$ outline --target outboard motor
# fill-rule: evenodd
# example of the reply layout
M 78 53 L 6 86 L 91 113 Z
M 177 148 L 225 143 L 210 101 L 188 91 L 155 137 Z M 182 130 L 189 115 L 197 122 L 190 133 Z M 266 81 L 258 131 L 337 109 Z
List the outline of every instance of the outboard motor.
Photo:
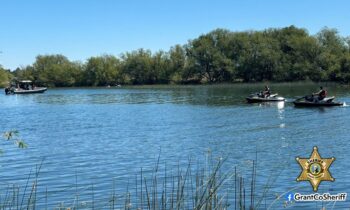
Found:
M 6 87 L 5 90 L 5 94 L 7 95 L 14 94 L 14 92 L 12 91 L 14 91 L 12 87 Z

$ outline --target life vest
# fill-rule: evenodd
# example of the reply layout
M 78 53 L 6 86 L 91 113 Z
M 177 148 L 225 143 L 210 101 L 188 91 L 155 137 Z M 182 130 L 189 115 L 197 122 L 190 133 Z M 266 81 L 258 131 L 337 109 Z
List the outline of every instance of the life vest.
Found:
M 322 90 L 319 95 L 320 97 L 325 98 L 327 95 L 327 91 L 326 90 Z

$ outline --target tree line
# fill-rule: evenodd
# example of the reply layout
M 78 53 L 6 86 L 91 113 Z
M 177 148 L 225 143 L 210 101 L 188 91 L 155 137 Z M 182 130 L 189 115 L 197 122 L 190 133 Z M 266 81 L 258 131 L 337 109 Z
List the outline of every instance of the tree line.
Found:
M 290 26 L 283 28 L 273 28 L 260 31 L 252 31 L 234 32 L 223 29 L 217 29 L 192 40 L 184 45 L 178 45 L 171 47 L 169 51 L 158 51 L 153 53 L 149 50 L 141 49 L 125 53 L 117 57 L 113 55 L 105 55 L 89 58 L 84 62 L 71 61 L 63 55 L 39 55 L 33 64 L 10 71 L 0 68 L 0 86 L 12 78 L 23 79 L 29 79 L 43 85 L 54 87 L 85 86 L 101 86 L 121 84 L 139 85 L 144 84 L 173 84 L 238 82 L 283 81 L 298 81 L 302 80 L 323 81 L 333 81 L 346 83 L 350 82 L 350 38 L 340 36 L 336 29 L 324 28 L 315 35 L 310 35 L 306 29 Z

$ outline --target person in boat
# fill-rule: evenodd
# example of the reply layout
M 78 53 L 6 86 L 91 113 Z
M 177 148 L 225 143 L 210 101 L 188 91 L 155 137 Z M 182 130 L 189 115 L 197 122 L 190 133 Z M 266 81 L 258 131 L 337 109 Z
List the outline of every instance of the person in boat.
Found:
M 324 97 L 325 99 L 327 95 L 327 91 L 321 86 L 320 85 L 320 90 L 318 92 L 314 93 L 313 92 L 313 96 L 317 96 L 317 100 L 320 101 L 324 99 Z
M 262 94 L 264 98 L 266 98 L 270 96 L 271 94 L 270 87 L 269 89 L 268 85 L 265 85 L 264 91 L 262 91 Z

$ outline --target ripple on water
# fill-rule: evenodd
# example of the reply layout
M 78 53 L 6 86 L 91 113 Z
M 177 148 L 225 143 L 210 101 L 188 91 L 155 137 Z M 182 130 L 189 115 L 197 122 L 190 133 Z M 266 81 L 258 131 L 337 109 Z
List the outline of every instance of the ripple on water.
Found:
M 270 201 L 275 200 L 274 193 L 279 194 L 300 186 L 300 192 L 310 193 L 309 183 L 296 183 L 295 179 L 301 170 L 295 162 L 295 156 L 308 157 L 314 145 L 318 145 L 321 155 L 325 157 L 335 156 L 337 159 L 331 168 L 333 176 L 338 180 L 333 183 L 322 183 L 322 190 L 336 192 L 347 192 L 350 178 L 348 173 L 344 173 L 350 162 L 346 160 L 348 156 L 350 111 L 347 107 L 324 109 L 295 109 L 291 103 L 275 104 L 246 104 L 244 98 L 257 86 L 226 86 L 145 87 L 118 89 L 53 89 L 42 95 L 14 96 L 0 96 L 0 124 L 2 130 L 19 129 L 22 138 L 29 144 L 28 150 L 20 151 L 11 145 L 2 146 L 5 153 L 0 160 L 2 172 L 1 181 L 3 190 L 8 184 L 15 183 L 24 187 L 29 174 L 44 160 L 39 178 L 41 192 L 45 192 L 47 186 L 51 201 L 55 205 L 62 201 L 73 200 L 78 189 L 81 201 L 90 201 L 92 187 L 97 198 L 107 200 L 115 185 L 118 193 L 125 193 L 128 183 L 131 190 L 136 176 L 142 168 L 147 177 L 151 175 L 159 154 L 163 171 L 166 164 L 169 171 L 176 171 L 178 163 L 186 168 L 190 157 L 197 163 L 203 164 L 209 149 L 213 157 L 227 157 L 225 170 L 233 172 L 235 165 L 240 173 L 251 178 L 252 160 L 258 159 L 257 171 L 258 175 L 257 184 L 261 194 L 263 187 L 271 177 L 278 177 L 271 186 L 271 194 L 266 198 Z M 302 94 L 306 91 L 300 87 L 294 95 L 288 95 L 290 86 L 275 86 L 280 95 L 292 98 Z M 342 90 L 334 89 L 342 101 L 350 102 L 350 95 Z M 296 207 L 307 209 L 316 204 L 300 203 Z M 336 204 L 337 209 L 350 204 L 346 202 Z M 277 209 L 284 204 L 282 200 L 275 205 Z

